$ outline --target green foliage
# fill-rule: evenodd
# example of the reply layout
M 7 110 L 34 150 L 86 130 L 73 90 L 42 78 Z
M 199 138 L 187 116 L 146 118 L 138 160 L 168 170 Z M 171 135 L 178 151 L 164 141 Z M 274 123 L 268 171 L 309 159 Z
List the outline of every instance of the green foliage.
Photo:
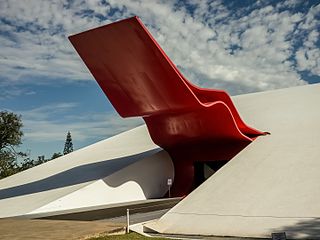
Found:
M 59 157 L 63 155 L 59 152 L 57 153 L 53 153 L 53 156 L 52 154 L 51 160 Z
M 21 140 L 23 133 L 21 129 L 23 125 L 22 123 L 21 116 L 7 111 L 0 111 L 0 179 L 14 174 L 20 171 L 22 171 L 38 165 L 48 161 L 55 158 L 62 156 L 61 152 L 57 153 L 54 153 L 51 159 L 45 159 L 45 156 L 38 156 L 37 160 L 30 159 L 26 153 L 16 151 L 16 148 L 21 144 Z M 67 141 L 66 139 L 67 152 L 73 151 L 72 141 L 70 132 L 68 132 Z M 17 162 L 18 158 L 21 159 L 25 159 L 19 165 Z
M 24 159 L 20 166 L 19 171 L 22 171 L 30 168 L 35 166 L 36 164 L 34 160 L 29 158 L 25 158 L 27 159 Z
M 34 160 L 29 158 L 24 159 L 24 160 L 19 168 L 19 171 L 22 171 L 33 167 L 41 164 L 51 160 L 52 159 L 45 159 L 45 157 L 43 154 L 42 156 L 38 156 L 38 160 Z
M 6 148 L 11 151 L 14 151 L 13 147 L 17 146 L 21 144 L 21 138 L 23 135 L 23 131 L 22 133 L 21 128 L 23 125 L 21 120 L 21 116 L 16 115 L 16 114 L 5 111 L 1 111 L 0 114 L 0 150 L 2 150 Z
M 16 161 L 18 157 L 26 157 L 26 154 L 22 152 L 17 152 L 15 148 L 21 144 L 21 138 L 23 135 L 21 128 L 23 125 L 21 120 L 21 116 L 15 114 L 7 111 L 1 111 L 0 114 L 0 179 L 11 175 L 19 171 L 19 167 Z
M 19 170 L 19 166 L 17 165 L 15 157 L 10 153 L 5 151 L 0 151 L 0 179 L 14 174 L 18 172 Z
M 68 131 L 65 144 L 63 154 L 65 155 L 73 151 L 73 145 L 71 135 L 70 131 L 69 133 Z

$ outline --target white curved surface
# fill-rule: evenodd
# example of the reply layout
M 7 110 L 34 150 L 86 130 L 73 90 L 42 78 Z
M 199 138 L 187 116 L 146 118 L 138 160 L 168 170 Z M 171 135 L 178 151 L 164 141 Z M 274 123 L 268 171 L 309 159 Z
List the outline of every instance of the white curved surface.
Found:
M 104 178 L 94 182 L 82 188 L 46 205 L 39 208 L 34 211 L 30 212 L 30 214 L 46 213 L 80 208 L 125 202 L 143 200 L 151 198 L 158 198 L 163 196 L 167 191 L 167 187 L 166 183 L 168 178 L 173 178 L 174 174 L 174 169 L 172 161 L 169 155 L 164 150 L 134 163 Z
M 109 202 L 124 201 L 124 202 L 138 199 L 153 198 L 160 197 L 166 192 L 161 188 L 154 192 L 154 184 L 162 184 L 163 178 L 169 175 L 172 176 L 173 170 L 171 160 L 165 152 L 151 141 L 145 125 L 112 137 L 48 162 L 1 180 L 0 181 L 0 218 L 24 215 L 37 212 L 53 211 L 59 209 L 71 209 L 86 206 L 94 206 L 98 204 L 108 204 Z M 120 179 L 127 181 L 118 186 L 111 186 Z M 163 172 L 160 174 L 155 168 L 155 161 Z M 149 177 L 149 173 L 155 175 L 154 181 L 150 181 Z M 105 198 L 108 194 L 114 194 L 118 196 Z M 128 191 L 125 195 L 121 190 Z M 138 179 L 135 183 L 131 179 Z
M 270 135 L 260 137 L 248 146 L 215 174 L 161 218 L 157 223 L 146 225 L 150 228 L 162 233 L 184 234 L 270 238 L 272 232 L 286 232 L 288 238 L 297 238 L 320 239 L 320 110 L 320 84 L 316 84 L 286 89 L 238 96 L 233 99 L 245 122 L 261 130 L 270 132 Z

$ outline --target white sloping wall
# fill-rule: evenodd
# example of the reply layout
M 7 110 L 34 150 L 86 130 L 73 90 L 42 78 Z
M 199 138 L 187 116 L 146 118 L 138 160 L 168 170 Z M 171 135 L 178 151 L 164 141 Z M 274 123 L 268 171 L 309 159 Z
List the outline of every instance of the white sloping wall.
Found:
M 42 212 L 60 208 L 63 209 L 74 208 L 78 206 L 101 204 L 105 200 L 105 205 L 109 202 L 122 201 L 129 201 L 132 199 L 147 197 L 161 197 L 164 192 L 155 192 L 148 184 L 154 186 L 154 182 L 150 181 L 144 173 L 149 171 L 155 174 L 155 169 L 150 168 L 150 164 L 140 165 L 140 172 L 135 171 L 126 176 L 134 179 L 120 177 L 122 168 L 127 175 L 126 167 L 135 163 L 139 165 L 139 161 L 157 161 L 152 158 L 153 154 L 157 160 L 163 156 L 165 161 L 160 163 L 162 171 L 161 176 L 171 175 L 173 171 L 169 166 L 167 155 L 164 152 L 157 154 L 163 150 L 153 143 L 144 124 L 132 130 L 128 131 L 78 150 L 66 155 L 9 177 L 4 179 L 0 180 L 0 218 L 24 215 L 37 210 Z M 121 188 L 129 189 L 133 191 L 130 195 L 123 195 L 109 199 L 105 198 L 107 193 L 118 193 Z M 95 198 L 88 198 L 87 194 L 94 194 L 104 194 Z M 77 197 L 79 201 L 75 201 L 73 206 L 70 201 Z M 155 178 L 156 183 L 161 184 L 162 179 Z M 134 178 L 136 174 L 145 178 Z M 113 178 L 118 185 L 109 180 Z M 128 181 L 119 183 L 119 179 Z M 65 196 L 70 196 L 70 200 Z
M 268 131 L 272 135 L 262 136 L 248 146 L 215 174 L 161 218 L 157 223 L 146 225 L 150 228 L 162 233 L 206 235 L 269 238 L 273 232 L 286 232 L 288 238 L 320 239 L 320 106 L 320 84 L 316 84 L 286 89 L 238 96 L 233 99 L 240 113 L 248 124 L 264 131 Z
M 29 213 L 32 214 L 45 213 L 95 206 L 133 201 L 144 200 L 150 198 L 158 198 L 163 196 L 168 190 L 166 183 L 168 178 L 174 178 L 174 169 L 172 161 L 169 155 L 164 150 L 155 154 L 138 161 L 102 179 L 96 181 L 80 189 L 52 202 Z

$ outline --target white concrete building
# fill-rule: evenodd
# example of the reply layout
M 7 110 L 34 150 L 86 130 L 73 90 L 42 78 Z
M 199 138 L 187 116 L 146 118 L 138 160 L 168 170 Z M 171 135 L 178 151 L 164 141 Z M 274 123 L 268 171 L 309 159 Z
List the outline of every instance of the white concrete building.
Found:
M 145 225 L 150 229 L 161 233 L 269 238 L 272 232 L 286 232 L 288 238 L 299 238 L 320 239 L 320 106 L 320 84 L 315 84 L 285 89 L 235 96 L 233 100 L 243 120 L 251 126 L 268 131 L 270 135 L 260 136 L 166 214 L 158 221 Z M 167 192 L 167 178 L 174 178 L 174 169 L 169 155 L 151 141 L 145 126 L 141 126 L 36 167 L 1 180 L 0 185 L 0 218 L 50 212 L 161 197 Z
M 257 139 L 236 156 L 216 173 L 155 223 L 146 226 L 161 233 L 227 236 L 269 238 L 273 232 L 285 232 L 288 238 L 320 239 L 320 102 L 320 84 L 299 87 L 237 96 L 233 98 L 236 105 L 245 122 L 252 126 L 269 131 L 270 135 L 262 136 Z

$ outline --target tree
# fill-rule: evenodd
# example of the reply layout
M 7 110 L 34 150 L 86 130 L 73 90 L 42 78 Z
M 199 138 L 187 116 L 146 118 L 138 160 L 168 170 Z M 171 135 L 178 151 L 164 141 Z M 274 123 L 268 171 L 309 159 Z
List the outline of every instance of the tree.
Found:
M 51 160 L 59 157 L 63 155 L 59 152 L 57 153 L 53 153 L 53 156 L 52 154 Z
M 21 143 L 21 137 L 24 135 L 21 129 L 23 125 L 21 120 L 21 116 L 15 114 L 11 112 L 5 111 L 0 111 L 0 178 L 3 178 L 13 174 L 19 171 L 19 167 L 17 163 L 17 157 L 26 157 L 26 153 L 16 151 L 15 147 L 18 147 Z
M 18 172 L 19 171 L 19 167 L 16 162 L 16 159 L 6 152 L 2 152 L 1 150 L 0 155 L 0 179 L 14 174 Z
M 73 145 L 70 131 L 68 131 L 65 143 L 63 154 L 65 155 L 73 151 Z
M 22 161 L 20 168 L 19 166 L 19 171 L 27 170 L 28 169 L 36 166 L 51 160 L 52 159 L 45 159 L 45 156 L 43 155 L 40 156 L 39 155 L 37 160 L 35 160 L 28 158 L 24 159 L 23 163 Z
M 34 160 L 29 158 L 26 158 L 21 164 L 20 168 L 19 166 L 19 171 L 21 171 L 26 170 L 35 166 L 36 166 L 36 164 Z

